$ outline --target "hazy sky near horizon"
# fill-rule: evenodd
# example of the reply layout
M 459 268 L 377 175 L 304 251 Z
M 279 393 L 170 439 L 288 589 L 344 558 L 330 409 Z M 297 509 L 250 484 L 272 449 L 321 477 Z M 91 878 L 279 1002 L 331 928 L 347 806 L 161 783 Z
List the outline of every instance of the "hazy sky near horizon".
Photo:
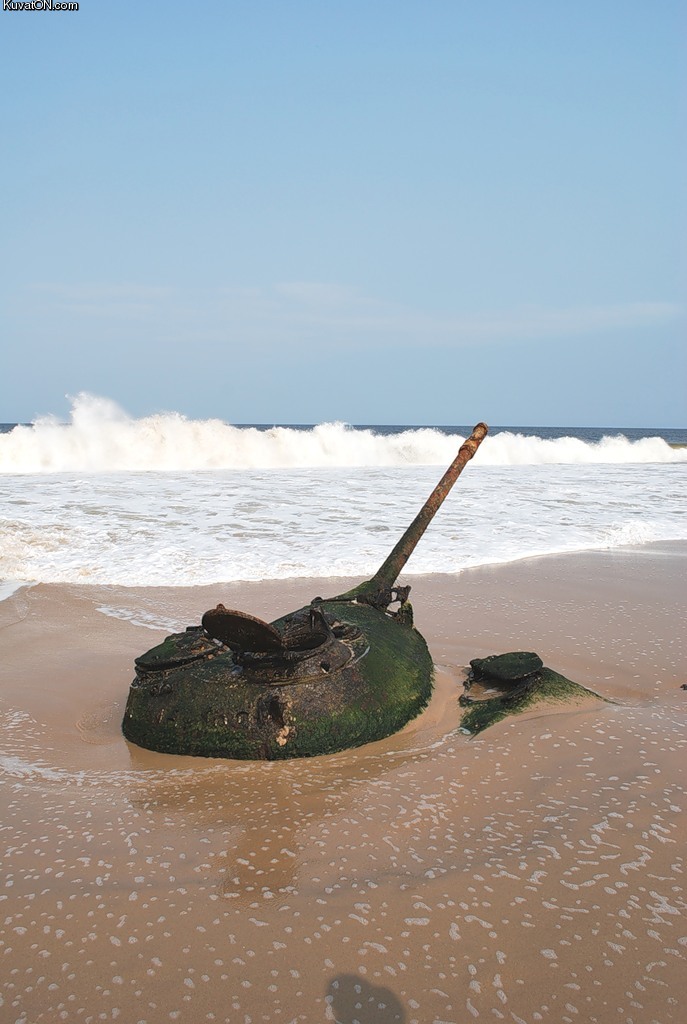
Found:
M 683 0 L 586 0 L 573 4 L 525 0 L 284 2 L 81 0 L 78 12 L 0 11 L 2 248 L 0 422 L 25 421 L 41 414 L 67 415 L 69 396 L 85 391 L 111 398 L 134 416 L 164 410 L 237 422 L 466 423 L 478 420 L 522 425 L 686 426 L 687 354 L 685 323 L 685 174 L 686 18 Z

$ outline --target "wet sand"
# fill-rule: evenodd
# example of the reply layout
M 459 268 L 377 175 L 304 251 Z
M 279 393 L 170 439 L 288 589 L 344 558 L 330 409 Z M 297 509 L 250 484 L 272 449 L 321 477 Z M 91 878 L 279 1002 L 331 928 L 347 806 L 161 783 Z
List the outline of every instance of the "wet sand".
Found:
M 176 590 L 59 586 L 26 588 L 0 604 L 1 848 L 0 911 L 0 1022 L 44 1022 L 338 1022 L 429 1024 L 481 1020 L 666 1024 L 687 1020 L 687 927 L 684 871 L 687 662 L 684 615 L 687 544 L 675 544 L 551 557 L 465 571 L 460 576 L 409 577 L 416 619 L 437 663 L 435 694 L 427 711 L 395 737 L 346 753 L 280 763 L 231 762 L 157 755 L 129 745 L 119 731 L 135 656 L 220 601 L 269 619 L 346 586 L 346 581 L 301 581 Z M 474 657 L 514 649 L 536 650 L 545 663 L 615 702 L 535 711 L 501 722 L 473 740 L 458 732 L 462 668 Z

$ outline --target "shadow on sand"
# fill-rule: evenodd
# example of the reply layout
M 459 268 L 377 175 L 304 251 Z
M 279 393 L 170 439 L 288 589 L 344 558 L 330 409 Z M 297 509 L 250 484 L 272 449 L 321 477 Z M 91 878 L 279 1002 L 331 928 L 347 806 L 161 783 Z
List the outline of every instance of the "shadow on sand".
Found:
M 406 1020 L 406 1013 L 398 997 L 387 988 L 373 985 L 359 976 L 351 974 L 341 974 L 332 979 L 327 989 L 326 1000 L 328 1008 L 327 1018 L 339 1024 L 403 1024 Z

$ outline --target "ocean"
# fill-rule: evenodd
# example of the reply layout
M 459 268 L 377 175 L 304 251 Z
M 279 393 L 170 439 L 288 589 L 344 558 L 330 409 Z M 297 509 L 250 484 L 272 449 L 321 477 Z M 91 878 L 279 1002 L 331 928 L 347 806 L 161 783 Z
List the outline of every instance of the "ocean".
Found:
M 46 417 L 28 425 L 4 424 L 0 429 L 0 584 L 5 595 L 24 583 L 85 583 L 136 586 L 184 586 L 287 578 L 368 576 L 376 569 L 416 513 L 472 426 L 352 426 L 340 423 L 295 426 L 231 425 L 216 419 L 194 421 L 174 412 L 135 419 L 106 399 L 81 396 L 74 403 L 68 423 Z M 417 547 L 403 575 L 459 572 L 466 567 L 511 561 L 546 554 L 687 539 L 687 451 L 685 430 L 496 426 L 492 430 Z

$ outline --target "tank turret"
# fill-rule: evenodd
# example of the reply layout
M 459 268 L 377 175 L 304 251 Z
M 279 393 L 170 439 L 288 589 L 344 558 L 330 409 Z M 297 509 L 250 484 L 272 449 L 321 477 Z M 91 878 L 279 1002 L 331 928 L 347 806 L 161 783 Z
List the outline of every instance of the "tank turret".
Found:
M 345 593 L 328 599 L 317 597 L 309 604 L 270 623 L 220 604 L 203 614 L 201 623 L 171 636 L 135 660 L 136 675 L 130 689 L 123 721 L 123 734 L 133 743 L 160 752 L 240 759 L 277 759 L 330 753 L 383 738 L 400 729 L 426 706 L 432 690 L 433 665 L 425 640 L 414 626 L 408 587 L 396 586 L 400 573 L 443 501 L 486 435 L 487 425 L 479 423 L 402 537 L 371 579 Z

